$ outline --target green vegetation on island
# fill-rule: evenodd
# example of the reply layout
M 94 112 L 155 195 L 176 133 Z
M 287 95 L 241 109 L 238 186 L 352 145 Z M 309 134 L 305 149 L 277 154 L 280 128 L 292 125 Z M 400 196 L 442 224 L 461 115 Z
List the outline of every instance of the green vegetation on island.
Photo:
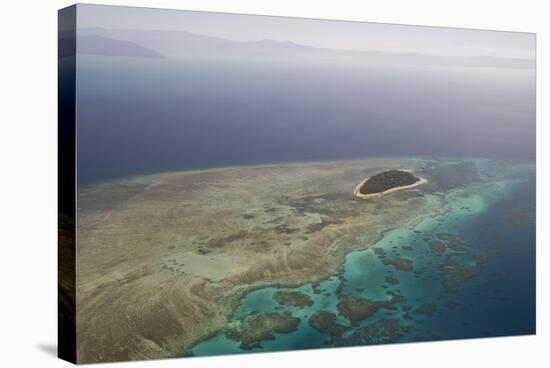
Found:
M 411 185 L 421 180 L 419 178 L 408 172 L 394 169 L 374 175 L 364 182 L 359 191 L 360 194 L 371 194 L 383 192 L 393 188 Z

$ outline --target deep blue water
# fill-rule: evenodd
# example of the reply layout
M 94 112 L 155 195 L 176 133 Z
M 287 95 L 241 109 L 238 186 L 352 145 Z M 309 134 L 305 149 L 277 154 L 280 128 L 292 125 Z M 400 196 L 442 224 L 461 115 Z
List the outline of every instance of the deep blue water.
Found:
M 275 162 L 422 155 L 535 158 L 535 75 L 533 70 L 412 66 L 392 67 L 345 67 L 333 65 L 274 64 L 230 61 L 184 61 L 78 55 L 77 75 L 78 175 L 81 183 L 113 177 L 166 171 Z

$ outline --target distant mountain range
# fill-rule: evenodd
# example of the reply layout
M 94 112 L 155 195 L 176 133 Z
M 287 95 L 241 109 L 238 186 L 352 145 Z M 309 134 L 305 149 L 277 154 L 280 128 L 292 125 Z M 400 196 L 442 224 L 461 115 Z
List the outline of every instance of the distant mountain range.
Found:
M 111 56 L 128 56 L 143 57 L 164 58 L 163 55 L 152 49 L 141 46 L 133 42 L 124 40 L 120 40 L 97 35 L 90 34 L 88 35 L 79 35 L 78 37 L 77 52 L 84 54 L 91 54 Z
M 113 56 L 126 56 L 137 57 L 160 58 L 165 58 L 165 56 L 152 49 L 147 48 L 130 41 L 120 40 L 93 34 L 78 35 L 78 40 L 77 53 L 82 54 Z M 60 41 L 60 57 L 74 56 L 75 50 L 74 37 L 72 33 L 65 32 L 61 34 Z
M 416 53 L 396 53 L 373 51 L 340 50 L 320 48 L 297 44 L 290 41 L 281 42 L 270 40 L 243 42 L 205 36 L 183 31 L 134 30 L 120 29 L 84 28 L 78 30 L 78 53 L 116 56 L 161 57 L 180 59 L 237 59 L 260 60 L 279 62 L 296 62 L 370 65 L 369 64 L 428 65 L 476 67 L 497 67 L 531 69 L 535 68 L 535 60 L 484 56 L 460 57 L 449 57 L 425 55 Z

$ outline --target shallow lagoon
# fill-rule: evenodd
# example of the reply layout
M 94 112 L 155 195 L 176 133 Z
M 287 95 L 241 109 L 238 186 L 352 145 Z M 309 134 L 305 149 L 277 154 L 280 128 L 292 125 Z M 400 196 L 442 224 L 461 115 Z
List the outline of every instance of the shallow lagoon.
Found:
M 307 284 L 295 289 L 268 287 L 258 289 L 245 295 L 233 316 L 233 321 L 238 321 L 252 315 L 274 312 L 288 313 L 301 320 L 296 330 L 290 333 L 274 335 L 274 339 L 264 340 L 251 350 L 239 348 L 239 343 L 226 338 L 223 332 L 196 345 L 193 350 L 193 355 L 205 355 L 327 347 L 333 345 L 329 337 L 310 326 L 308 320 L 315 313 L 322 310 L 336 313 L 336 322 L 347 326 L 351 324 L 337 311 L 338 297 L 349 296 L 374 300 L 389 300 L 392 294 L 400 295 L 402 299 L 394 308 L 381 308 L 372 316 L 361 321 L 354 329 L 385 319 L 395 319 L 408 327 L 408 331 L 400 335 L 396 342 L 403 342 L 526 334 L 535 333 L 535 176 L 533 167 L 522 163 L 501 165 L 482 160 L 469 160 L 468 170 L 475 168 L 478 179 L 455 185 L 445 183 L 445 200 L 449 211 L 439 216 L 426 219 L 412 228 L 397 228 L 386 231 L 381 239 L 367 249 L 349 253 L 346 257 L 342 273 L 331 277 L 316 285 Z M 479 264 L 479 272 L 460 281 L 455 291 L 445 287 L 445 278 L 450 276 L 444 272 L 448 260 L 473 267 Z M 278 304 L 273 295 L 280 290 L 298 291 L 309 296 L 314 304 L 301 308 Z M 443 253 L 433 252 L 428 243 L 439 239 L 441 233 L 460 237 L 460 250 L 451 250 L 448 245 Z M 407 272 L 381 261 L 385 259 L 405 258 L 412 261 L 413 271 Z M 437 175 L 437 161 L 426 160 L 426 176 Z M 431 305 L 427 313 L 414 313 L 417 307 Z M 374 248 L 383 249 L 385 256 L 375 253 Z M 410 191 L 419 195 L 429 188 Z

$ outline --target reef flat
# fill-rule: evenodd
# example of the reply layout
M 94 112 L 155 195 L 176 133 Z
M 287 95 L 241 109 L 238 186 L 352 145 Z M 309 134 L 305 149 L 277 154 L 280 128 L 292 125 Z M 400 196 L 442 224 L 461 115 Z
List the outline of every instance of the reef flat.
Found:
M 395 304 L 399 302 L 399 297 L 395 296 L 390 300 L 377 300 L 375 301 L 367 299 L 361 299 L 349 297 L 345 297 L 341 298 L 337 306 L 339 313 L 348 319 L 352 324 L 365 319 L 373 315 L 381 308 L 392 308 Z
M 302 307 L 312 306 L 313 302 L 310 297 L 306 294 L 300 293 L 301 292 L 278 291 L 274 296 L 278 303 L 282 305 L 287 305 L 304 308 Z
M 414 341 L 436 338 L 410 324 L 438 318 L 443 310 L 461 311 L 468 304 L 461 296 L 470 284 L 483 273 L 489 261 L 470 241 L 456 231 L 458 220 L 470 219 L 505 194 L 509 177 L 530 169 L 530 165 L 483 164 L 483 172 L 476 168 L 477 162 L 398 159 L 380 159 L 225 168 L 199 171 L 167 173 L 114 180 L 85 188 L 79 193 L 77 298 L 79 361 L 89 362 L 262 351 L 402 341 Z M 352 187 L 363 178 L 394 169 L 420 174 L 428 179 L 425 185 L 395 192 L 366 201 L 353 195 Z M 528 217 L 520 214 L 507 219 L 524 227 Z
M 518 296 L 518 284 L 527 291 L 532 284 L 525 276 L 534 274 L 529 271 L 519 275 L 501 271 L 520 257 L 533 261 L 534 221 L 522 221 L 533 207 L 532 163 L 498 162 L 486 160 L 424 160 L 420 173 L 429 180 L 425 186 L 397 192 L 364 202 L 384 206 L 387 199 L 405 200 L 433 195 L 441 196 L 444 210 L 414 225 L 398 226 L 384 232 L 376 242 L 365 244 L 365 249 L 353 250 L 346 255 L 342 268 L 327 279 L 297 286 L 280 285 L 258 288 L 244 294 L 232 317 L 232 323 L 241 323 L 251 316 L 285 312 L 302 320 L 295 330 L 264 341 L 250 351 L 268 351 L 445 339 L 529 333 L 535 331 L 532 311 L 534 290 Z M 196 355 L 239 353 L 245 351 L 219 333 L 194 345 L 192 352 Z M 309 303 L 297 305 L 279 303 L 280 295 L 296 295 Z M 509 315 L 501 312 L 504 307 L 510 314 L 520 307 L 522 318 L 511 321 Z M 516 198 L 518 193 L 524 197 L 520 202 Z M 523 252 L 524 246 L 530 247 L 531 251 Z M 502 256 L 505 248 L 510 256 Z
M 85 188 L 79 195 L 77 302 L 79 319 L 78 337 L 80 361 L 88 362 L 164 357 L 184 354 L 197 342 L 224 328 L 243 294 L 258 287 L 276 284 L 295 285 L 322 280 L 340 270 L 345 254 L 352 250 L 363 248 L 376 241 L 386 229 L 396 226 L 409 226 L 445 210 L 442 197 L 428 193 L 422 197 L 404 198 L 389 196 L 377 202 L 368 203 L 353 196 L 350 189 L 361 178 L 388 168 L 418 170 L 421 164 L 415 160 L 381 159 L 226 168 L 191 172 L 179 172 L 114 180 Z
M 254 315 L 249 317 L 243 321 L 239 321 L 236 325 L 231 325 L 225 328 L 224 333 L 229 339 L 240 342 L 240 349 L 251 349 L 256 346 L 262 341 L 274 338 L 274 333 L 288 333 L 294 331 L 301 320 L 288 314 L 268 313 L 270 314 Z

